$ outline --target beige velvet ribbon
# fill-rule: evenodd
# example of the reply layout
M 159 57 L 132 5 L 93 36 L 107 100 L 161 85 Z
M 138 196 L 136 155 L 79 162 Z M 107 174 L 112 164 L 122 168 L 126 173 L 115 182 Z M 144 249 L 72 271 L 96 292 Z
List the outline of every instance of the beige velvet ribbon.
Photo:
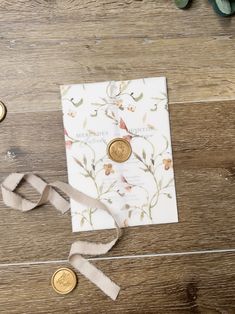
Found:
M 117 233 L 115 239 L 107 243 L 99 243 L 83 241 L 77 241 L 72 244 L 68 260 L 72 266 L 97 286 L 108 296 L 114 301 L 117 297 L 121 288 L 108 278 L 104 273 L 99 270 L 81 255 L 97 255 L 106 254 L 115 244 L 121 236 L 121 230 L 115 218 L 109 208 L 104 203 L 85 194 L 77 190 L 68 184 L 58 181 L 51 184 L 48 184 L 43 180 L 34 174 L 11 173 L 4 181 L 1 186 L 3 200 L 6 205 L 12 208 L 25 212 L 33 209 L 48 202 L 48 201 L 62 213 L 64 213 L 69 210 L 70 206 L 69 202 L 62 197 L 53 187 L 57 188 L 76 201 L 87 206 L 104 210 L 111 215 L 114 220 Z M 32 202 L 24 198 L 15 192 L 14 191 L 23 179 L 36 189 L 41 195 L 37 203 Z

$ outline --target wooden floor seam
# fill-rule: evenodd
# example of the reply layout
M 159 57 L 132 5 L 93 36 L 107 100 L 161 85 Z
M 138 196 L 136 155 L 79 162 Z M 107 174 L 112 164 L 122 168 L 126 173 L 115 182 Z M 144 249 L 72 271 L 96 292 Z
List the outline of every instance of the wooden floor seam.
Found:
M 222 98 L 218 100 L 219 99 L 215 98 L 213 99 L 197 99 L 194 101 L 195 100 L 176 101 L 170 101 L 168 102 L 169 106 L 178 105 L 186 105 L 184 104 L 190 105 L 207 103 L 205 104 L 211 104 L 220 102 L 227 103 L 235 101 L 235 98 Z M 52 108 L 48 109 L 44 108 L 41 110 L 36 110 L 38 111 L 32 110 L 28 110 L 24 111 L 20 110 L 11 110 L 11 114 L 22 114 L 22 112 L 25 114 L 29 113 L 33 113 L 38 112 L 36 113 L 45 112 L 54 112 L 61 111 L 62 113 L 62 107 L 57 107 L 59 108 Z M 58 106 L 60 106 L 60 103 L 58 103 Z
M 228 253 L 232 253 L 235 252 L 235 248 L 233 249 L 224 249 L 204 250 L 180 252 L 158 253 L 153 254 L 127 255 L 120 256 L 106 257 L 100 257 L 88 258 L 89 261 L 99 261 L 112 260 L 131 259 L 150 258 L 154 257 L 181 256 L 189 255 L 208 254 Z M 36 265 L 47 264 L 68 263 L 68 260 L 64 259 L 62 260 L 38 261 L 14 263 L 8 263 L 0 264 L 0 268 L 3 267 L 23 266 Z

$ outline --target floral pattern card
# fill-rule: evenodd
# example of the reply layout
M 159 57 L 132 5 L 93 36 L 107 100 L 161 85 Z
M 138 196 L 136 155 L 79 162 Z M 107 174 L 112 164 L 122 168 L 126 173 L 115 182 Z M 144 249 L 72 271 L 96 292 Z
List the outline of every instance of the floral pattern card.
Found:
M 61 91 L 68 174 L 69 183 L 77 189 L 107 204 L 112 211 L 120 225 L 124 227 L 131 226 L 177 222 L 178 218 L 173 166 L 168 107 L 166 78 L 159 77 L 124 81 L 115 81 L 61 86 Z M 74 232 L 79 231 L 114 228 L 114 222 L 108 214 L 99 208 L 88 208 L 76 202 L 71 200 L 72 226 Z M 114 138 L 123 138 L 131 144 L 132 153 L 129 159 L 122 163 L 111 160 L 107 152 L 107 146 Z

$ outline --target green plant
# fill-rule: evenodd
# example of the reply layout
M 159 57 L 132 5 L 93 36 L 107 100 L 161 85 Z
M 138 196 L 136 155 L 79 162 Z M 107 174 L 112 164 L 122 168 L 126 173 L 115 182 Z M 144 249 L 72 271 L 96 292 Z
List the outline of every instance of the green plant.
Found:
M 209 0 L 210 3 L 213 7 L 216 13 L 217 13 L 222 16 L 230 16 L 234 14 L 235 12 L 235 0 Z M 185 9 L 189 8 L 191 3 L 192 3 L 192 0 L 175 0 L 175 3 L 177 7 L 181 9 Z

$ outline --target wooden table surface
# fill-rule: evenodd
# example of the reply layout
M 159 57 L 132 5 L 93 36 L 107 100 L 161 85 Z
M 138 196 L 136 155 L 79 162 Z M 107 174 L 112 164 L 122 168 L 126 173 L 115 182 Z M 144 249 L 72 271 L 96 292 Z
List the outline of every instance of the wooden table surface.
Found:
M 127 228 L 123 238 L 107 256 L 94 259 L 94 263 L 122 287 L 118 300 L 113 302 L 80 274 L 78 288 L 66 296 L 58 296 L 50 287 L 50 277 L 57 268 L 68 265 L 67 258 L 72 241 L 78 239 L 110 239 L 111 231 L 104 231 L 72 234 L 70 214 L 60 215 L 52 206 L 48 205 L 26 214 L 7 208 L 0 197 L 0 313 L 12 314 L 91 313 L 235 313 L 235 48 L 235 18 L 223 18 L 216 15 L 207 1 L 194 1 L 190 11 L 176 10 L 173 0 L 122 0 L 118 1 L 108 0 L 50 0 L 1 0 L 0 5 L 0 98 L 8 107 L 8 115 L 0 125 L 0 181 L 11 172 L 36 172 L 50 182 L 57 180 L 67 181 L 66 165 L 59 86 L 63 84 L 128 79 L 156 76 L 166 76 L 168 80 L 172 137 L 179 216 L 180 223 Z M 36 200 L 37 194 L 25 185 L 20 190 L 31 199 Z

